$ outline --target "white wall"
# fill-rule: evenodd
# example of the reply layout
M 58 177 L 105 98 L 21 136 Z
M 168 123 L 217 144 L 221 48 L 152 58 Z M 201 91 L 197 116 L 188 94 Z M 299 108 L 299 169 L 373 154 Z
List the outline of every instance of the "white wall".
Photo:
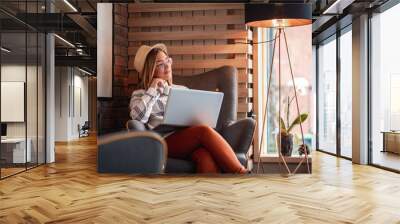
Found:
M 46 85 L 46 130 L 46 163 L 50 163 L 55 162 L 55 40 L 53 34 L 50 33 L 46 35 L 46 75 L 45 79 Z M 46 4 L 50 11 L 54 11 L 54 6 L 48 0 Z
M 1 68 L 1 81 L 12 81 L 25 82 L 26 69 L 25 65 L 11 64 L 7 65 L 2 65 Z M 25 137 L 25 123 L 23 122 L 10 122 L 12 123 L 7 123 L 7 137 Z M 32 69 L 32 67 L 28 67 L 28 71 Z M 1 108 L 1 110 L 7 110 L 7 108 Z
M 25 69 L 26 69 L 25 65 L 11 64 L 7 65 L 2 65 L 1 68 L 1 80 L 4 81 L 18 81 L 25 82 L 25 76 L 26 72 Z M 11 123 L 7 123 L 7 137 L 13 138 L 14 137 L 18 138 L 23 137 L 25 137 L 25 122 L 9 122 Z M 7 110 L 7 108 L 1 108 L 1 110 Z M 32 68 L 28 67 L 28 71 Z
M 78 128 L 78 124 L 83 125 L 88 119 L 88 77 L 83 75 L 79 70 L 69 67 L 56 67 L 56 80 L 55 87 L 56 85 L 55 98 L 55 141 L 67 141 L 79 138 Z M 81 105 L 81 114 L 79 109 Z
M 32 66 L 25 67 L 25 65 L 11 64 L 6 65 L 1 65 L 1 81 L 11 81 L 26 82 L 25 78 L 26 74 L 26 70 L 27 68 L 28 79 L 30 87 L 32 85 L 36 86 L 36 80 L 32 80 L 32 78 L 28 75 L 35 74 L 36 76 L 36 67 Z M 7 137 L 25 137 L 25 122 L 7 122 Z M 27 104 L 33 102 L 35 103 L 29 106 L 34 106 L 36 109 L 36 88 L 27 88 Z M 36 126 L 30 122 L 34 121 L 36 125 L 36 113 L 27 113 L 27 118 L 29 123 L 28 125 L 28 129 L 31 127 L 36 131 Z M 1 110 L 7 110 L 7 108 L 1 108 Z M 33 111 L 31 107 L 28 112 Z M 28 130 L 28 138 L 29 136 L 30 130 Z
M 113 32 L 112 34 L 113 26 L 113 3 L 98 3 L 97 6 L 97 87 L 97 97 L 112 97 L 112 81 L 113 67 L 111 59 L 113 55 Z
M 66 67 L 56 67 L 55 70 L 55 141 L 67 141 L 69 137 L 68 138 L 69 128 L 68 120 L 69 114 L 69 102 L 68 104 L 69 98 L 68 94 L 69 92 L 69 82 L 70 84 L 69 69 Z
M 71 125 L 72 129 L 71 131 L 71 135 L 75 138 L 79 137 L 78 128 L 78 124 L 83 125 L 85 121 L 88 121 L 88 104 L 89 106 L 88 97 L 88 77 L 86 76 L 84 77 L 80 75 L 75 75 L 74 78 L 74 87 L 75 91 L 73 92 L 74 96 L 74 103 L 75 105 L 73 109 L 75 112 L 73 117 Z M 81 109 L 81 112 L 78 110 Z M 79 94 L 78 92 L 79 90 L 80 92 Z M 80 99 L 80 103 L 78 102 Z M 81 108 L 78 107 L 81 106 Z M 79 96 L 80 93 L 80 97 Z

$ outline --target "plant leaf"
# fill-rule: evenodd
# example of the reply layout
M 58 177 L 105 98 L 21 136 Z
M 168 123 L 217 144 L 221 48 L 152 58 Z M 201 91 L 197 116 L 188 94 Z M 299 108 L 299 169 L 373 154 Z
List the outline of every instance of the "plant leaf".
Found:
M 282 130 L 287 131 L 286 128 L 285 123 L 282 117 L 280 117 L 280 127 L 281 125 L 280 129 L 284 129 Z
M 304 114 L 300 114 L 300 116 L 299 116 L 294 120 L 290 126 L 287 131 L 288 133 L 297 125 L 301 123 L 299 122 L 303 123 L 304 123 L 304 122 L 308 117 L 308 113 L 302 113 Z

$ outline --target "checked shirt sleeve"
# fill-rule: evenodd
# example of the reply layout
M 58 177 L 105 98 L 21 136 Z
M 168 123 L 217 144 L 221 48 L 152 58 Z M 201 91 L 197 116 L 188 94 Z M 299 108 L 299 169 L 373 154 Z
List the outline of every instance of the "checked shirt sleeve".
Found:
M 134 91 L 132 94 L 130 102 L 130 115 L 133 120 L 137 120 L 142 122 L 143 123 L 147 123 L 150 116 L 151 115 L 153 106 L 156 102 L 159 97 L 159 95 L 158 91 L 154 88 L 150 87 L 147 91 L 141 90 Z

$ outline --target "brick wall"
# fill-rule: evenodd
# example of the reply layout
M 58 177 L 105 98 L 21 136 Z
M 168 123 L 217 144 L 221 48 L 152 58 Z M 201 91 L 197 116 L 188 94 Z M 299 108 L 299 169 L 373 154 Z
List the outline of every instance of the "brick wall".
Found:
M 137 82 L 137 76 L 128 75 L 128 28 L 127 24 L 128 14 L 128 9 L 127 4 L 121 3 L 113 4 L 114 15 L 113 20 L 113 58 L 109 60 L 113 60 L 113 83 L 112 98 L 98 98 L 98 135 L 124 130 L 126 121 L 129 119 L 129 107 L 128 109 L 130 95 Z

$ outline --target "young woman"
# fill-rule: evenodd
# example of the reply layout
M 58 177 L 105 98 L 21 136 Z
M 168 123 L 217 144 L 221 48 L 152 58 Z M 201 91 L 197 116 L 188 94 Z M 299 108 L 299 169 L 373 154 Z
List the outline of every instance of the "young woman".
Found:
M 142 80 L 140 89 L 133 92 L 130 101 L 130 115 L 132 119 L 140 121 L 146 124 L 151 128 L 154 128 L 161 123 L 164 115 L 164 111 L 168 96 L 169 91 L 171 87 L 178 88 L 188 88 L 186 87 L 173 84 L 172 69 L 172 60 L 168 55 L 166 46 L 163 44 L 157 44 L 152 46 L 142 45 L 137 51 L 134 62 L 134 67 L 139 73 Z M 173 158 L 186 159 L 190 159 L 196 163 L 197 173 L 218 173 L 222 171 L 229 173 L 248 173 L 245 167 L 240 163 L 231 147 L 214 129 L 203 125 L 186 128 L 175 132 L 169 135 L 165 138 L 168 146 L 168 155 Z

